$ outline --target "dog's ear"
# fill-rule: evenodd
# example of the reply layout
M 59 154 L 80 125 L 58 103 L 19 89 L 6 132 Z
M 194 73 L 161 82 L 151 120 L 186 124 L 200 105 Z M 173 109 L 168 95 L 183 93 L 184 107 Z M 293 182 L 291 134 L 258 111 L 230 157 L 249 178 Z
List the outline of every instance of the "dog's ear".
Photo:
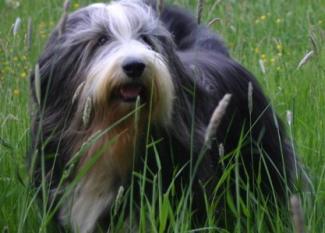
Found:
M 65 35 L 60 35 L 58 29 L 55 29 L 47 43 L 37 63 L 39 67 L 39 80 L 34 79 L 36 78 L 35 71 L 33 71 L 30 77 L 30 81 L 33 100 L 37 102 L 36 93 L 37 87 L 40 90 L 40 106 L 59 105 L 66 104 L 69 100 L 70 102 L 75 88 L 81 83 L 81 77 L 77 74 L 80 67 L 80 63 L 82 62 L 82 55 L 85 51 L 86 44 L 67 45 L 65 42 Z M 38 80 L 39 87 L 36 86 Z

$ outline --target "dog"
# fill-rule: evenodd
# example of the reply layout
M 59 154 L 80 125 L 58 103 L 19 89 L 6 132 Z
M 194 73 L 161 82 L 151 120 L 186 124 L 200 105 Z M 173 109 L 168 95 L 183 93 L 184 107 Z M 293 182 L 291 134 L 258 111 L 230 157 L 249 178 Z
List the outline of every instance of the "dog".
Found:
M 30 165 L 34 185 L 38 187 L 45 185 L 49 194 L 49 203 L 56 202 L 59 207 L 56 214 L 59 224 L 75 232 L 88 233 L 96 231 L 97 225 L 109 225 L 102 220 L 109 214 L 120 188 L 129 187 L 135 171 L 151 170 L 145 174 L 149 180 L 159 173 L 162 178 L 163 193 L 173 184 L 176 190 L 176 198 L 180 197 L 185 186 L 191 189 L 191 206 L 194 218 L 204 222 L 206 215 L 206 200 L 213 200 L 229 191 L 234 199 L 239 195 L 245 199 L 247 194 L 235 181 L 238 177 L 257 199 L 260 193 L 270 202 L 269 206 L 286 201 L 286 197 L 293 189 L 296 175 L 297 159 L 283 125 L 253 75 L 231 57 L 222 39 L 206 26 L 197 23 L 196 19 L 185 10 L 175 6 L 166 6 L 159 12 L 155 4 L 136 0 L 121 0 L 106 4 L 96 3 L 80 9 L 70 14 L 53 31 L 30 79 L 32 100 L 35 111 L 32 115 Z M 207 143 L 206 136 L 215 109 L 227 96 L 218 126 L 213 128 Z M 222 219 L 229 213 L 225 198 L 219 198 L 215 211 L 221 227 L 228 227 Z M 134 190 L 135 200 L 138 204 L 142 195 L 152 195 L 152 185 L 147 181 L 144 194 Z M 225 184 L 220 185 L 220 181 L 228 167 L 234 167 Z

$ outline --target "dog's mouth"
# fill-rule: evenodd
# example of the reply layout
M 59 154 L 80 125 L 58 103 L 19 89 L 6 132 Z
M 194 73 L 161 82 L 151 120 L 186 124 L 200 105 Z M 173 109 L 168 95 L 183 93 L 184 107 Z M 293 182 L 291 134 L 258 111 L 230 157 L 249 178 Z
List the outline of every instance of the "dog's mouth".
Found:
M 115 96 L 117 97 L 124 102 L 126 102 L 130 103 L 135 102 L 138 96 L 140 97 L 141 101 L 141 102 L 145 101 L 147 95 L 146 94 L 146 88 L 143 84 L 135 83 L 128 83 L 120 86 L 115 92 Z

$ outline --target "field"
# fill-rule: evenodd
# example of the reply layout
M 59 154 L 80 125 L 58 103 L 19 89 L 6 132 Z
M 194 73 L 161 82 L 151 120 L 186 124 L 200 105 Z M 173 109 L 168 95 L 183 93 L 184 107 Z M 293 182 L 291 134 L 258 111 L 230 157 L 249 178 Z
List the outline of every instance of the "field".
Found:
M 301 200 L 305 222 L 305 232 L 325 233 L 325 79 L 325 3 L 321 0 L 264 0 L 244 1 L 206 0 L 201 19 L 205 24 L 218 17 L 211 27 L 223 37 L 233 57 L 255 74 L 278 113 L 285 123 L 289 134 L 295 143 L 295 148 L 302 163 L 306 168 L 313 184 L 314 194 L 306 193 L 301 195 Z M 0 113 L 0 232 L 16 232 L 20 233 L 39 232 L 56 232 L 50 225 L 51 214 L 37 204 L 35 192 L 30 188 L 25 156 L 28 148 L 30 119 L 29 88 L 28 77 L 52 29 L 61 17 L 63 10 L 63 2 L 59 0 L 6 0 L 0 2 L 0 94 L 1 98 Z M 168 195 L 158 199 L 160 211 L 157 216 L 154 207 L 146 206 L 147 213 L 142 216 L 139 231 L 145 232 L 219 232 L 216 227 L 190 230 L 187 209 L 181 207 L 174 216 L 169 205 Z M 266 227 L 258 225 L 262 216 L 253 216 L 259 213 L 250 213 L 244 228 L 236 227 L 235 232 L 265 232 Z M 277 232 L 296 232 L 289 216 L 284 222 L 279 215 L 274 220 L 273 230 Z M 195 12 L 197 4 L 192 0 L 176 0 L 175 2 Z M 71 3 L 71 11 L 91 3 L 89 0 L 76 0 Z M 171 225 L 166 227 L 167 218 Z M 307 61 L 300 62 L 307 56 Z M 145 219 L 150 219 L 145 224 Z

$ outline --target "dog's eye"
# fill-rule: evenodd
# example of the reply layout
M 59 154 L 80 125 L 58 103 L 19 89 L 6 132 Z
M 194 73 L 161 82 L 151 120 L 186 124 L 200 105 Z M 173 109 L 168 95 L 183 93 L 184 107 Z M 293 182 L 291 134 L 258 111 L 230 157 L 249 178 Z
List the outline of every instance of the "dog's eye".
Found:
M 99 37 L 96 44 L 97 46 L 101 46 L 105 44 L 109 39 L 107 35 L 103 35 Z
M 153 43 L 151 39 L 150 40 L 149 36 L 145 35 L 141 35 L 141 40 L 145 43 L 151 47 L 153 47 Z

